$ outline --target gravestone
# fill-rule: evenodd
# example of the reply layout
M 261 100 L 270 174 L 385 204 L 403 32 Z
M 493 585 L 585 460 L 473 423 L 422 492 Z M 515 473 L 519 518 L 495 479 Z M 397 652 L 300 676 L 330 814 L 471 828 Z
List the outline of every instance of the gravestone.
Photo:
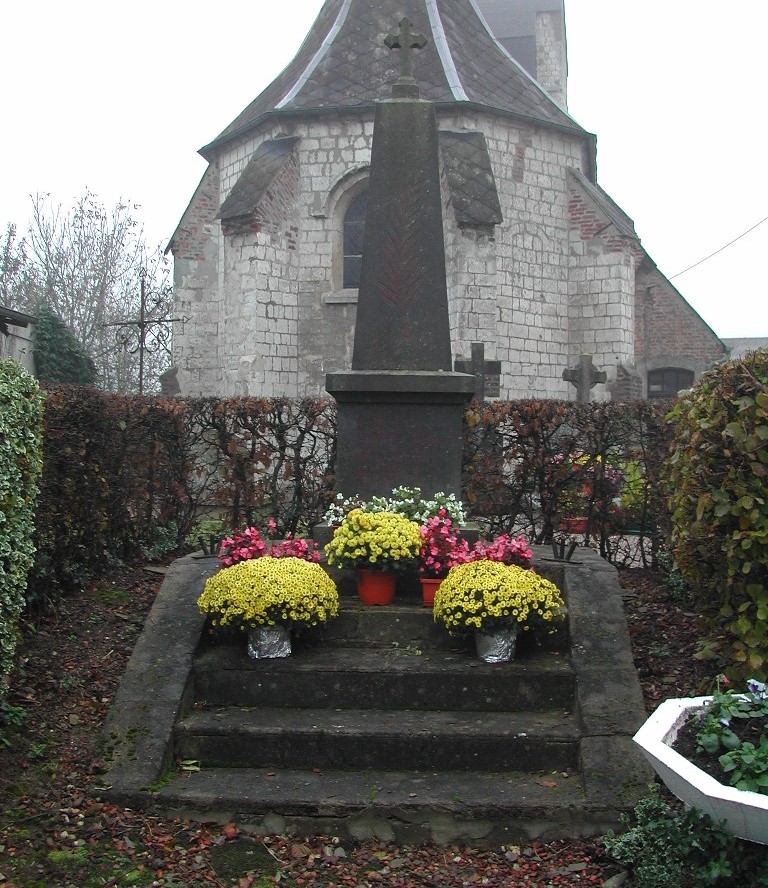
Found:
M 577 403 L 589 403 L 591 390 L 597 383 L 605 383 L 607 379 L 607 373 L 596 369 L 592 363 L 592 355 L 586 354 L 580 356 L 579 363 L 575 368 L 563 370 L 562 379 L 575 385 L 577 390 Z
M 384 44 L 401 53 L 401 76 L 393 87 L 393 97 L 376 105 L 365 235 L 351 370 L 326 375 L 326 389 L 338 403 L 336 489 L 346 495 L 386 495 L 397 485 L 418 486 L 430 494 L 439 491 L 461 495 L 462 414 L 474 391 L 474 376 L 452 371 L 435 104 L 419 99 L 419 87 L 413 76 L 413 53 L 427 43 L 423 36 L 412 32 L 412 23 L 405 17 L 400 23 L 400 32 L 387 37 Z
M 501 362 L 497 360 L 485 360 L 485 343 L 472 342 L 471 347 L 471 359 L 468 361 L 458 358 L 454 361 L 454 370 L 459 372 L 472 374 L 475 380 L 475 390 L 474 397 L 481 402 L 486 398 L 500 396 Z

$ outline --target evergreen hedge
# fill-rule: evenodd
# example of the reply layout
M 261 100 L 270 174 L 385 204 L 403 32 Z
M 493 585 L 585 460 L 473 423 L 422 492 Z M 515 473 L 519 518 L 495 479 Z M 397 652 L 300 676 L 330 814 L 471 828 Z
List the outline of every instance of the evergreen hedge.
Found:
M 32 564 L 35 550 L 33 540 L 38 482 L 41 470 L 42 426 L 42 397 L 36 381 L 14 361 L 2 360 L 0 366 L 0 703 L 4 700 L 16 646 L 19 616 L 24 606 L 27 576 Z

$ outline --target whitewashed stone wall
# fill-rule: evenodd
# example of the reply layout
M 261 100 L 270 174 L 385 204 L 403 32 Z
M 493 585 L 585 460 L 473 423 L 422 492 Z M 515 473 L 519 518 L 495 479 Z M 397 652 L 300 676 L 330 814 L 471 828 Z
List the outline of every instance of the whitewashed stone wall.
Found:
M 562 108 L 567 109 L 567 50 L 563 15 L 561 11 L 537 12 L 535 27 L 536 57 L 536 80 Z
M 497 291 L 496 354 L 502 365 L 501 397 L 570 397 L 561 375 L 568 361 L 568 198 L 567 169 L 571 166 L 582 167 L 581 147 L 566 135 L 486 115 L 476 115 L 468 126 L 485 131 L 504 220 L 495 233 Z
M 341 224 L 348 197 L 363 186 L 370 158 L 373 121 L 346 116 L 267 127 L 222 154 L 218 181 L 213 171 L 193 201 L 175 243 L 178 310 L 191 319 L 176 333 L 174 354 L 183 393 L 312 396 L 322 393 L 325 373 L 350 367 L 357 293 L 341 289 Z M 450 322 L 454 357 L 469 358 L 472 342 L 485 342 L 487 358 L 502 362 L 501 397 L 572 397 L 572 388 L 562 380 L 562 371 L 583 351 L 603 342 L 594 328 L 590 332 L 568 305 L 572 294 L 587 303 L 593 294 L 569 287 L 569 267 L 588 273 L 579 261 L 570 262 L 567 168 L 582 168 L 582 145 L 569 135 L 478 112 L 441 115 L 441 128 L 484 131 L 505 221 L 491 229 L 458 228 L 453 216 L 447 186 L 443 182 Z M 261 141 L 282 136 L 299 137 L 290 162 L 285 164 L 253 229 L 223 236 L 215 214 Z M 619 306 L 613 296 L 631 299 L 630 269 L 617 276 L 615 256 L 605 270 L 615 292 L 605 306 L 605 330 L 609 330 Z M 632 349 L 621 332 L 621 355 Z M 618 317 L 623 331 L 632 307 Z M 596 258 L 584 257 L 584 267 Z
M 8 336 L 0 330 L 0 359 L 12 359 L 34 376 L 35 370 L 32 339 L 32 326 L 25 327 L 7 324 Z

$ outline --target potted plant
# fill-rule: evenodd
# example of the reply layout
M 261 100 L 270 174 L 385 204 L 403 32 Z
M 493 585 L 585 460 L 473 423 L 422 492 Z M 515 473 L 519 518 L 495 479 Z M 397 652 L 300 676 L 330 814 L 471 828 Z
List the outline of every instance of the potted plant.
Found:
M 354 509 L 343 519 L 325 548 L 329 565 L 345 569 L 355 569 L 358 573 L 358 592 L 364 604 L 391 604 L 394 598 L 396 574 L 412 565 L 418 556 L 422 543 L 419 525 L 401 515 L 387 512 L 366 512 L 360 509 Z
M 436 592 L 434 606 L 434 620 L 443 623 L 449 631 L 474 633 L 478 657 L 486 662 L 504 662 L 514 657 L 517 636 L 519 629 L 528 630 L 535 621 L 546 623 L 563 616 L 564 602 L 556 585 L 530 570 L 496 561 L 482 559 L 453 567 Z
M 565 477 L 558 495 L 558 512 L 561 517 L 559 527 L 563 532 L 583 534 L 592 530 L 596 522 L 604 522 L 618 511 L 619 494 L 624 482 L 624 472 L 616 466 L 611 464 L 600 455 L 594 456 L 583 453 L 578 455 L 569 463 L 570 471 Z
M 229 567 L 241 561 L 267 556 L 276 557 L 294 557 L 317 563 L 321 559 L 317 543 L 311 539 L 294 537 L 290 532 L 282 541 L 273 541 L 276 528 L 275 519 L 270 519 L 267 524 L 270 541 L 265 541 L 257 527 L 248 527 L 222 539 L 217 557 L 221 567 Z
M 722 691 L 718 688 L 712 696 L 665 700 L 637 732 L 634 739 L 667 787 L 684 803 L 722 824 L 728 833 L 748 840 L 768 844 L 768 731 L 765 726 L 768 715 L 768 692 L 764 683 L 749 680 L 747 693 L 737 694 L 730 690 Z
M 321 625 L 338 614 L 338 594 L 335 584 L 319 564 L 292 556 L 282 557 L 264 556 L 243 560 L 219 571 L 207 580 L 197 605 L 202 612 L 213 615 L 213 625 L 238 628 L 248 632 L 248 655 L 254 659 L 290 656 L 291 650 L 291 629 Z
M 424 607 L 433 607 L 436 590 L 451 568 L 470 560 L 471 554 L 469 546 L 466 540 L 458 536 L 453 526 L 453 521 L 447 514 L 446 510 L 441 508 L 437 515 L 428 519 L 420 528 L 422 543 L 418 561 L 418 570 L 422 591 L 422 602 Z
M 490 542 L 479 540 L 473 547 L 470 560 L 480 560 L 485 559 L 525 568 L 529 568 L 532 562 L 533 554 L 524 536 L 511 537 L 505 533 L 498 536 Z

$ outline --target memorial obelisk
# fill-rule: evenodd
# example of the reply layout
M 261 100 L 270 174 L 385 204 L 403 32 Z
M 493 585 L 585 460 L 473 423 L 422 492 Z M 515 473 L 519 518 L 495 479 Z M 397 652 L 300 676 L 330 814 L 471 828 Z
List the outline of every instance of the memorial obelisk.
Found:
M 428 496 L 438 491 L 461 494 L 462 414 L 474 391 L 474 376 L 452 371 L 436 113 L 433 103 L 419 99 L 419 87 L 413 75 L 413 53 L 425 45 L 425 37 L 412 31 L 412 23 L 406 18 L 400 22 L 400 31 L 384 39 L 387 46 L 400 52 L 401 73 L 392 90 L 392 98 L 376 105 L 368 200 L 352 364 L 351 370 L 326 375 L 326 390 L 338 401 L 337 490 L 345 495 L 385 495 L 398 485 L 419 486 Z

